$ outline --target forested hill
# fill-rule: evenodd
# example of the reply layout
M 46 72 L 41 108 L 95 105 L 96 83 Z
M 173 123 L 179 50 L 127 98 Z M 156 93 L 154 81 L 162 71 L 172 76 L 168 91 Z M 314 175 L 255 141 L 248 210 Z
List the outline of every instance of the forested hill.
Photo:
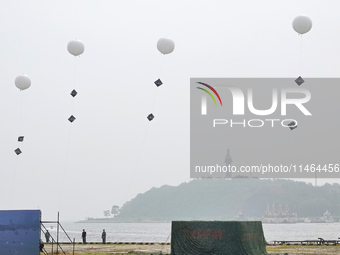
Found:
M 288 203 L 290 211 L 298 213 L 298 217 L 321 217 L 326 210 L 330 211 L 335 218 L 340 216 L 340 184 L 328 184 L 316 187 L 311 184 L 287 180 L 266 180 L 243 178 L 235 178 L 231 180 L 219 179 L 196 179 L 187 183 L 183 183 L 178 186 L 171 186 L 165 185 L 159 188 L 153 188 L 143 194 L 139 194 L 133 199 L 124 204 L 121 209 L 119 215 L 114 218 L 117 220 L 132 220 L 136 221 L 147 220 L 202 220 L 206 219 L 213 220 L 226 220 L 234 219 L 234 217 L 241 208 L 247 217 L 261 217 L 268 204 L 271 206 L 274 202 L 277 207 L 281 204 L 283 209 Z

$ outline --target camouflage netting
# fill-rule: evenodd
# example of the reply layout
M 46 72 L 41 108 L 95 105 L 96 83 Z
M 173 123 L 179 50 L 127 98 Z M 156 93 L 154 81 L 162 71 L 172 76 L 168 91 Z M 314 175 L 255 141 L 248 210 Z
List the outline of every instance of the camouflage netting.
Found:
M 266 251 L 266 242 L 263 234 L 262 223 L 258 221 L 172 221 L 171 246 L 171 254 L 174 255 L 242 255 L 269 255 Z

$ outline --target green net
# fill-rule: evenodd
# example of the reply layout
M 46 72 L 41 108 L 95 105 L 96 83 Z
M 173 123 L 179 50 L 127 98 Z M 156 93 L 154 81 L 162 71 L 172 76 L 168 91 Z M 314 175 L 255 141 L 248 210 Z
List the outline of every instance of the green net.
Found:
M 266 242 L 263 234 L 262 223 L 258 221 L 172 221 L 171 244 L 171 254 L 174 255 L 251 255 L 269 255 L 266 251 Z

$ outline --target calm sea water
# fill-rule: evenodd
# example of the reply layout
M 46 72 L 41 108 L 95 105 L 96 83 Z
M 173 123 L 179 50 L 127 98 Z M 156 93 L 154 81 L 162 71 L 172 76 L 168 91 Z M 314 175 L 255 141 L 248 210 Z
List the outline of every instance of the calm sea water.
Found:
M 100 242 L 103 229 L 105 229 L 107 233 L 107 242 L 170 242 L 171 223 L 85 223 L 61 222 L 61 224 L 71 239 L 75 238 L 76 242 L 80 242 L 82 241 L 81 237 L 82 229 L 85 229 L 87 233 L 87 242 Z M 316 239 L 320 237 L 326 239 L 338 239 L 340 236 L 340 223 L 298 223 L 296 224 L 263 224 L 264 235 L 267 241 L 280 240 L 294 241 L 299 240 Z M 54 238 L 56 236 L 57 229 L 55 224 L 45 224 L 45 225 Z M 63 242 L 67 242 L 68 238 L 64 235 L 62 229 L 60 232 L 59 241 Z

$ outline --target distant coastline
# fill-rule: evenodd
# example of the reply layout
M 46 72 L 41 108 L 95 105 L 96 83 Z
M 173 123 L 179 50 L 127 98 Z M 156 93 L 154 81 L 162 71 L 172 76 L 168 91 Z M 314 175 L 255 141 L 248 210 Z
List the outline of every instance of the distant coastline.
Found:
M 89 219 L 77 221 L 74 223 L 170 223 L 171 221 L 161 221 L 143 220 L 139 221 L 135 220 L 119 220 L 111 218 L 89 218 Z
M 144 193 L 137 196 L 124 204 L 119 208 L 104 211 L 104 215 L 97 218 L 89 217 L 76 222 L 83 223 L 160 223 L 178 220 L 260 220 L 264 223 L 288 223 L 292 222 L 299 223 L 305 222 L 310 223 L 316 222 L 323 223 L 339 222 L 340 216 L 340 207 L 333 201 L 340 201 L 340 184 L 326 184 L 322 186 L 315 186 L 306 183 L 289 180 L 267 180 L 240 178 L 234 178 L 230 180 L 205 178 L 207 179 L 197 179 L 175 186 L 164 185 L 158 188 L 152 188 Z M 209 193 L 201 192 L 205 190 L 214 190 L 214 194 L 220 194 L 212 197 Z

